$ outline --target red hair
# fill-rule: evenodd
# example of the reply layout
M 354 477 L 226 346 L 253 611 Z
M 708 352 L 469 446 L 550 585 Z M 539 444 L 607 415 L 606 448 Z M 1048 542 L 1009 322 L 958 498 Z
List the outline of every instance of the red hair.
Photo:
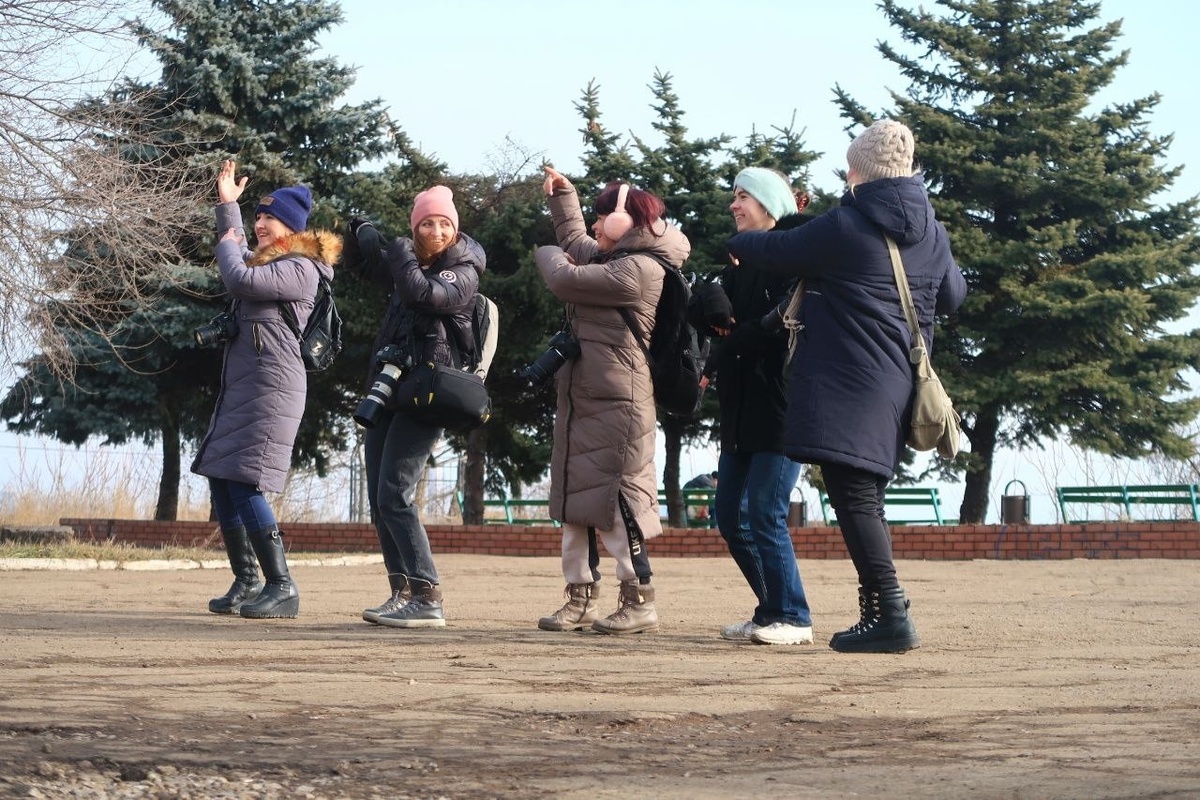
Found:
M 631 217 L 635 227 L 648 227 L 663 217 L 666 211 L 666 206 L 660 198 L 650 192 L 634 188 L 630 185 L 625 204 L 625 210 Z M 596 198 L 593 204 L 593 209 L 597 215 L 611 214 L 616 208 L 618 194 L 623 181 L 615 181 L 609 183 Z

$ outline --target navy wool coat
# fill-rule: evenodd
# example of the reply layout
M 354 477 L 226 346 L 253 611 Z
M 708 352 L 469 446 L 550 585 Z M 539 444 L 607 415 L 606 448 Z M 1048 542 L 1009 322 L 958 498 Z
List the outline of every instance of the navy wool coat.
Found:
M 913 370 L 908 358 L 911 336 L 900 302 L 884 232 L 897 241 L 925 343 L 932 353 L 934 315 L 956 311 L 966 296 L 966 282 L 951 253 L 946 229 L 936 219 L 920 175 L 862 183 L 844 196 L 841 205 L 801 227 L 781 232 L 746 232 L 729 239 L 730 253 L 775 273 L 807 279 L 799 318 L 801 326 L 789 377 L 785 453 L 798 462 L 839 464 L 891 479 L 901 458 L 911 413 Z

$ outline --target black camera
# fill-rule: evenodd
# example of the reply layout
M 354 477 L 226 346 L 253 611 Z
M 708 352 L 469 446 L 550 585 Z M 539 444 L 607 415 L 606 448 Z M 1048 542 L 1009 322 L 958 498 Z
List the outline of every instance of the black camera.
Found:
M 215 317 L 209 322 L 194 329 L 193 334 L 196 345 L 203 347 L 214 346 L 235 339 L 238 333 L 238 322 L 236 317 L 233 313 L 226 311 Z
M 519 372 L 519 376 L 527 381 L 530 386 L 538 386 L 546 381 L 568 361 L 579 356 L 581 349 L 579 341 L 567 330 L 557 332 L 548 342 L 548 349 L 533 362 Z
M 379 350 L 376 355 L 376 362 L 381 366 L 366 396 L 362 399 L 353 415 L 354 421 L 364 428 L 373 428 L 378 422 L 381 412 L 385 410 L 404 374 L 412 365 L 411 356 L 397 345 L 387 345 Z

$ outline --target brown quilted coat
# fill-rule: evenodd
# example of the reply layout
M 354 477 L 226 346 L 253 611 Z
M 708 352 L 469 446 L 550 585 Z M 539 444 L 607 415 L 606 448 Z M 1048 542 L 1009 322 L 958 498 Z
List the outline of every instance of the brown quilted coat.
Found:
M 678 228 L 661 221 L 651 228 L 634 228 L 623 236 L 610 259 L 588 234 L 574 187 L 558 188 L 549 201 L 559 245 L 538 248 L 536 263 L 551 292 L 566 304 L 569 326 L 581 345 L 581 355 L 565 364 L 556 375 L 558 394 L 551 467 L 550 514 L 559 521 L 609 530 L 619 529 L 618 493 L 624 494 L 646 539 L 662 533 L 658 502 L 658 478 L 655 462 L 656 414 L 648 363 L 617 308 L 629 307 L 643 332 L 651 330 L 663 283 L 663 266 L 653 258 L 638 253 L 649 251 L 680 268 L 690 253 L 690 243 Z

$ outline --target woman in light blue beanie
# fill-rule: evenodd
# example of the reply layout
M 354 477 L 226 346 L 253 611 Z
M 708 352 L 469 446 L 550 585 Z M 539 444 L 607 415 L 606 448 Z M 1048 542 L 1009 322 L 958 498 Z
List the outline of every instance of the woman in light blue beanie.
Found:
M 734 182 L 734 192 L 741 190 L 752 196 L 775 222 L 787 216 L 798 212 L 797 200 L 794 191 L 781 174 L 773 170 L 761 167 L 747 167 L 740 171 Z M 739 221 L 735 211 L 735 222 Z M 763 229 L 756 225 L 752 229 Z M 739 225 L 739 233 L 743 228 Z
M 753 259 L 742 259 L 725 268 L 718 278 L 696 290 L 688 315 L 703 332 L 717 337 L 708 362 L 713 368 L 720 407 L 720 452 L 714 513 L 720 534 L 757 601 L 752 614 L 720 629 L 724 639 L 772 645 L 801 645 L 813 642 L 812 617 L 799 571 L 787 523 L 791 495 L 801 468 L 783 453 L 786 405 L 784 372 L 788 349 L 786 336 L 781 330 L 768 330 L 760 321 L 770 310 L 790 296 L 793 281 L 761 270 Z M 806 222 L 787 177 L 764 167 L 748 167 L 737 173 L 730 210 L 738 232 L 792 229 Z

